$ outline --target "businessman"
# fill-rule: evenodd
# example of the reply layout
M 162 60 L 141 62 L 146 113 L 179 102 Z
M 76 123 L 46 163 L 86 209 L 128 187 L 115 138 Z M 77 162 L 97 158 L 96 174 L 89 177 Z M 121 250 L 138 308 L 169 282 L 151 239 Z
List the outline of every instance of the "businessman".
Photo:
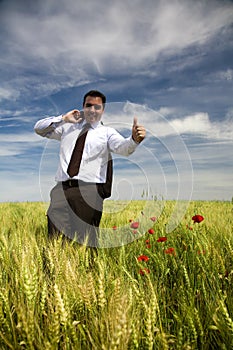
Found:
M 41 119 L 36 123 L 34 128 L 36 133 L 41 136 L 60 141 L 60 152 L 58 169 L 55 178 L 57 183 L 50 193 L 50 205 L 47 213 L 48 223 L 48 233 L 50 237 L 56 236 L 61 234 L 72 240 L 76 240 L 80 244 L 85 244 L 92 247 L 98 247 L 98 231 L 103 209 L 103 200 L 111 195 L 112 175 L 112 162 L 111 153 L 119 154 L 124 156 L 128 156 L 133 153 L 146 136 L 145 126 L 138 124 L 136 116 L 132 122 L 131 136 L 125 138 L 113 128 L 103 125 L 101 119 L 104 112 L 106 101 L 105 95 L 99 91 L 95 90 L 91 90 L 84 95 L 82 110 L 74 109 L 62 115 Z

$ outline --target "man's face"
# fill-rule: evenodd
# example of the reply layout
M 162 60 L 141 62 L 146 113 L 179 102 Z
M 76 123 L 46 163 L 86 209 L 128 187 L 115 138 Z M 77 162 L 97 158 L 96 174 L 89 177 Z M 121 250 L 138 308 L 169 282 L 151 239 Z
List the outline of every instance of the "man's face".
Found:
M 96 122 L 100 120 L 104 111 L 102 100 L 100 97 L 97 97 L 87 96 L 83 108 L 85 118 L 87 122 L 91 124 Z

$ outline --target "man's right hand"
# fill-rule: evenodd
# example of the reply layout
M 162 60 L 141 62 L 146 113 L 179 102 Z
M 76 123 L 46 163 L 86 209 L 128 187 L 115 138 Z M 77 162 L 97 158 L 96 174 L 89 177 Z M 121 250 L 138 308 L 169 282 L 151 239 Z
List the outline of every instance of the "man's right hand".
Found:
M 70 123 L 78 123 L 82 121 L 83 119 L 83 112 L 80 111 L 75 109 L 75 110 L 70 111 L 63 115 L 62 118 L 65 122 Z

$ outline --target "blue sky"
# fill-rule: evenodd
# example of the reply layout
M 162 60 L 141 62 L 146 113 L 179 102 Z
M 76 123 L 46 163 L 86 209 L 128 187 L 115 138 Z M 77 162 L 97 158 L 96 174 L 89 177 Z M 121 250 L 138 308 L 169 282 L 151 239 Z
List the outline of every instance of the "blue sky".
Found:
M 58 142 L 45 140 L 34 134 L 33 127 L 37 120 L 49 115 L 58 115 L 74 108 L 81 108 L 83 95 L 90 89 L 99 89 L 106 94 L 108 102 L 104 119 L 104 123 L 115 127 L 127 137 L 130 133 L 133 116 L 137 114 L 139 122 L 145 125 L 148 137 L 130 158 L 115 157 L 115 176 L 113 198 L 125 199 L 140 198 L 144 194 L 169 199 L 231 200 L 233 194 L 233 2 L 228 0 L 217 0 L 193 1 L 189 0 L 159 1 L 153 0 L 141 1 L 119 0 L 115 2 L 90 0 L 44 0 L 38 1 L 0 0 L 0 34 L 1 42 L 0 65 L 0 164 L 1 201 L 23 201 L 48 200 L 48 192 L 53 185 L 58 158 Z

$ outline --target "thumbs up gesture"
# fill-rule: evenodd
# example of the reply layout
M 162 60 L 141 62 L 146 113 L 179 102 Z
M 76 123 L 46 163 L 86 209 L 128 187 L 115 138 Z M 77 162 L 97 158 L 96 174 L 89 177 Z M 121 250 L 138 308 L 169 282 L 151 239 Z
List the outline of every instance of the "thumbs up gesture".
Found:
M 139 143 L 144 139 L 146 135 L 146 131 L 143 125 L 139 125 L 138 122 L 137 117 L 134 117 L 132 129 L 132 136 L 133 140 L 137 143 Z

